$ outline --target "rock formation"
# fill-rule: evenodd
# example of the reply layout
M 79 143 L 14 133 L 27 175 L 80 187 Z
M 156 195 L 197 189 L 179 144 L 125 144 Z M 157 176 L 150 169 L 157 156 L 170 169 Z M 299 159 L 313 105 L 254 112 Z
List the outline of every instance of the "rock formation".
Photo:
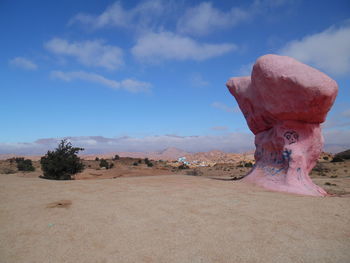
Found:
M 320 125 L 325 119 L 337 95 L 338 87 L 335 81 L 323 73 L 290 57 L 274 55 L 266 55 L 259 58 L 254 65 L 251 76 L 232 78 L 227 82 L 228 89 L 236 99 L 250 129 L 254 133 L 256 150 L 254 155 L 256 162 L 254 167 L 242 180 L 254 183 L 270 190 L 317 196 L 323 196 L 327 195 L 326 191 L 314 184 L 308 174 L 314 166 L 323 148 L 323 138 Z

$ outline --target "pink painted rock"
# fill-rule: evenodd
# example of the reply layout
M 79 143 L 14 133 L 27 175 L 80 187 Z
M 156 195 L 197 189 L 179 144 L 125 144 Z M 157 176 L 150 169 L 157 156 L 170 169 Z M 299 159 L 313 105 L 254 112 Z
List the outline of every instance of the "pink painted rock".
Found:
M 255 143 L 256 147 L 255 156 L 256 164 L 243 180 L 257 184 L 271 190 L 316 196 L 323 196 L 327 195 L 326 191 L 314 184 L 308 175 L 315 164 L 323 148 L 323 137 L 321 132 L 320 123 L 324 122 L 327 114 L 334 102 L 338 89 L 337 83 L 325 74 L 290 57 L 274 55 L 266 55 L 259 58 L 254 65 L 251 77 L 243 77 L 231 78 L 227 83 L 230 92 L 235 97 L 251 131 L 255 134 Z

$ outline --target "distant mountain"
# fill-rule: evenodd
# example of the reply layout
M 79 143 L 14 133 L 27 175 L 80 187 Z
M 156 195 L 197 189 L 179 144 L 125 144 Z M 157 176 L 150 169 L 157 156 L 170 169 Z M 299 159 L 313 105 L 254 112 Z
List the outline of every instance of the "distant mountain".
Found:
M 171 161 L 176 160 L 180 157 L 186 157 L 186 160 L 190 162 L 195 161 L 203 162 L 220 163 L 236 163 L 242 161 L 250 161 L 254 160 L 254 151 L 243 153 L 227 153 L 219 150 L 215 150 L 204 152 L 190 153 L 180 149 L 174 147 L 170 147 L 158 152 L 114 152 L 102 154 L 81 154 L 80 157 L 86 160 L 95 160 L 96 157 L 100 158 L 109 159 L 113 158 L 115 155 L 119 155 L 120 157 L 143 158 L 141 159 L 148 158 L 152 160 L 162 160 Z M 15 157 L 23 157 L 31 159 L 35 161 L 40 160 L 41 156 L 37 155 L 25 156 L 26 155 L 4 154 L 0 154 L 0 160 L 3 160 Z M 322 152 L 319 158 L 320 161 L 329 160 L 333 159 L 333 154 L 326 152 Z M 341 154 L 349 156 L 349 150 L 346 151 L 341 153 Z
M 169 161 L 176 160 L 180 157 L 186 157 L 186 160 L 190 161 L 211 162 L 222 163 L 237 162 L 243 160 L 254 160 L 254 153 L 252 152 L 242 154 L 234 153 L 226 153 L 222 151 L 218 150 L 214 150 L 207 152 L 190 153 L 180 149 L 174 147 L 170 147 L 158 152 L 114 152 L 102 154 L 81 154 L 80 157 L 87 160 L 93 160 L 97 157 L 99 158 L 110 159 L 117 155 L 121 157 L 144 158 L 148 158 L 154 160 L 165 160 Z M 0 155 L 0 159 L 6 159 L 19 156 L 12 154 Z M 40 156 L 24 156 L 27 158 L 34 160 L 40 160 Z
M 245 153 L 241 154 L 235 153 L 228 153 L 218 150 L 211 150 L 213 151 L 205 152 L 200 152 L 192 154 L 189 154 L 185 156 L 188 161 L 212 162 L 219 163 L 235 163 L 241 161 L 249 161 L 254 160 L 254 153 L 252 152 Z
M 87 159 L 93 160 L 97 157 L 102 158 L 111 158 L 117 154 L 121 157 L 143 158 L 147 158 L 155 160 L 167 160 L 169 161 L 176 160 L 181 157 L 186 157 L 186 160 L 190 161 L 211 162 L 221 163 L 236 162 L 244 160 L 254 160 L 254 152 L 250 152 L 241 154 L 235 153 L 226 153 L 222 151 L 218 150 L 214 150 L 207 152 L 190 153 L 180 149 L 174 147 L 170 147 L 158 152 L 115 152 L 106 154 L 90 155 L 82 155 L 82 158 Z
M 108 159 L 114 157 L 115 155 L 119 155 L 121 157 L 143 158 L 147 158 L 155 160 L 176 160 L 180 157 L 182 157 L 190 153 L 174 147 L 170 147 L 158 152 L 115 152 L 103 154 L 90 155 L 81 155 L 81 157 L 85 159 L 92 160 L 96 158 L 96 157 Z
M 333 153 L 333 154 L 341 152 L 347 150 L 349 147 L 349 145 L 345 145 L 331 144 L 326 144 L 324 148 L 324 151 L 327 152 Z
M 0 160 L 5 160 L 18 157 L 22 157 L 30 159 L 34 161 L 36 161 L 40 160 L 43 155 L 42 156 L 38 155 L 26 155 L 10 154 L 0 154 Z
M 342 152 L 337 153 L 335 156 L 336 157 L 343 159 L 349 160 L 350 158 L 350 149 L 347 150 Z
M 174 147 L 170 147 L 165 149 L 164 150 L 157 153 L 155 153 L 155 156 L 163 157 L 161 159 L 165 160 L 170 159 L 177 159 L 186 155 L 190 154 L 190 153 L 180 149 Z

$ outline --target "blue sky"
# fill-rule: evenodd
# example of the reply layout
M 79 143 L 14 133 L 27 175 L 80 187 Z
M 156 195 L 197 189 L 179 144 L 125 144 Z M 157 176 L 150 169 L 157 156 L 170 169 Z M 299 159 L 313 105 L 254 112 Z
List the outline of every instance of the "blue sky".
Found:
M 336 80 L 339 86 L 339 96 L 324 125 L 325 144 L 332 150 L 350 147 L 350 10 L 349 0 L 325 1 L 279 0 L 243 1 L 77 1 L 17 1 L 1 0 L 0 5 L 0 29 L 2 36 L 0 43 L 1 96 L 0 113 L 1 124 L 0 137 L 0 153 L 41 153 L 54 145 L 59 138 L 68 137 L 74 142 L 92 152 L 127 150 L 137 151 L 158 150 L 172 146 L 191 151 L 218 149 L 229 151 L 243 151 L 253 148 L 252 136 L 234 99 L 227 90 L 225 83 L 230 77 L 250 74 L 251 66 L 259 56 L 269 53 L 289 55 L 321 70 Z

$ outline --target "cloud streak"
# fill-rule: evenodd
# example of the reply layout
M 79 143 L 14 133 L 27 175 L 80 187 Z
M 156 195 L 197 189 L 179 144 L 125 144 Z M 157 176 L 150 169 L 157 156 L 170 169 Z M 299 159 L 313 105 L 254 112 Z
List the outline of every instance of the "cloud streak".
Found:
M 136 45 L 132 48 L 131 52 L 137 59 L 150 62 L 158 62 L 162 60 L 177 60 L 181 61 L 188 60 L 202 61 L 228 53 L 237 49 L 236 45 L 227 43 L 219 44 L 214 44 L 200 43 L 190 38 L 182 36 L 169 32 L 161 32 L 159 33 L 149 33 L 142 36 L 138 39 Z
M 228 152 L 244 152 L 254 150 L 254 137 L 252 133 L 236 132 L 222 134 L 221 135 L 193 136 L 162 135 L 156 136 L 149 136 L 140 138 L 127 136 L 115 138 L 110 138 L 99 136 L 88 136 L 66 137 L 75 146 L 85 148 L 84 154 L 93 154 L 113 152 L 148 152 L 161 151 L 170 147 L 175 147 L 190 152 L 196 152 L 214 150 L 220 150 Z M 35 155 L 44 154 L 49 150 L 56 148 L 58 143 L 62 138 L 44 138 L 31 143 L 0 143 L 0 154 Z M 333 131 L 324 131 L 325 143 L 325 150 L 335 152 L 350 148 L 350 143 L 348 139 L 350 136 L 350 131 Z
M 177 29 L 179 33 L 197 36 L 202 36 L 207 35 L 212 32 L 219 29 L 223 29 L 235 26 L 239 23 L 248 19 L 250 15 L 247 11 L 241 8 L 232 7 L 229 11 L 225 12 L 222 11 L 213 7 L 211 2 L 203 2 L 196 6 L 191 8 L 187 9 L 184 14 L 179 20 L 177 24 Z
M 70 20 L 68 24 L 70 25 L 78 23 L 85 25 L 87 25 L 93 29 L 99 29 L 107 27 L 116 27 L 130 29 L 135 29 L 138 31 L 149 30 L 159 25 L 159 21 L 165 20 L 159 17 L 165 17 L 170 8 L 168 8 L 169 4 L 167 4 L 163 1 L 159 0 L 150 0 L 148 1 L 144 1 L 132 8 L 127 10 L 122 6 L 121 2 L 118 1 L 107 7 L 101 14 L 97 15 L 93 15 L 82 13 L 77 14 Z
M 85 66 L 94 67 L 101 67 L 110 70 L 114 70 L 120 68 L 124 64 L 123 59 L 123 52 L 121 48 L 115 46 L 107 45 L 102 40 L 98 40 L 80 41 L 70 42 L 64 39 L 60 38 L 53 38 L 44 44 L 44 47 L 51 52 L 58 55 L 68 56 L 76 58 L 79 63 Z
M 127 79 L 120 81 L 118 81 L 106 78 L 98 74 L 89 72 L 82 71 L 78 71 L 66 72 L 60 71 L 52 71 L 50 75 L 52 78 L 59 79 L 64 81 L 69 82 L 76 80 L 81 80 L 98 84 L 114 89 L 119 90 L 119 89 L 134 93 L 143 92 L 149 92 L 152 86 L 149 82 L 144 82 L 132 79 Z
M 221 136 L 184 136 L 170 135 L 150 136 L 139 138 L 126 136 L 117 138 L 109 138 L 98 136 L 66 137 L 75 146 L 85 148 L 84 154 L 104 153 L 120 151 L 131 152 L 146 152 L 161 151 L 170 147 L 175 147 L 190 152 L 207 151 L 217 149 L 229 152 L 243 152 L 253 149 L 253 135 L 245 133 L 231 133 Z M 45 139 L 40 139 L 32 143 L 0 143 L 0 154 L 44 154 L 49 149 L 54 149 L 62 138 L 47 138 Z
M 338 27 L 333 26 L 319 33 L 306 36 L 299 40 L 295 40 L 290 42 L 280 50 L 280 53 L 286 55 L 293 57 L 305 63 L 311 64 L 329 73 L 337 75 L 344 75 L 350 73 L 350 23 L 344 26 Z
M 26 70 L 37 70 L 38 66 L 35 63 L 28 59 L 23 57 L 16 57 L 10 60 L 9 61 L 9 65 Z

